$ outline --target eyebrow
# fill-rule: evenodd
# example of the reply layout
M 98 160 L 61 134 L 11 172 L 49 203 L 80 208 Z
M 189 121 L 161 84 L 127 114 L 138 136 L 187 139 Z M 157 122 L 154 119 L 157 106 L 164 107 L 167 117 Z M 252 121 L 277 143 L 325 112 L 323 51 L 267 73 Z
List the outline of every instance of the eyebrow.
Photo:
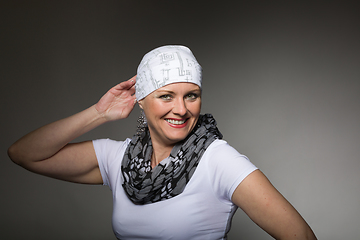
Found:
M 175 92 L 170 90 L 163 89 L 161 90 L 157 90 L 157 92 L 163 92 L 175 94 Z M 186 92 L 200 92 L 202 91 L 198 88 L 195 88 L 193 89 Z

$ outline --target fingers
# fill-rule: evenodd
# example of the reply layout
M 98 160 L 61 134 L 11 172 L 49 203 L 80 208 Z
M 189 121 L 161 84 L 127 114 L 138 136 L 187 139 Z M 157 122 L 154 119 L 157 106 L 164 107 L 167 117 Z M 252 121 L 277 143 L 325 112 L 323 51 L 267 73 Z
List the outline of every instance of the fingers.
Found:
M 128 80 L 120 83 L 114 87 L 118 90 L 130 90 L 130 89 L 135 87 L 136 79 L 136 75 L 134 76 Z
M 124 82 L 129 88 L 133 87 L 134 85 L 135 87 L 136 79 L 136 75 L 134 76 L 128 80 Z
M 135 93 L 135 85 L 133 85 L 129 90 L 130 95 L 134 95 Z
M 131 95 L 134 95 L 135 93 L 135 88 L 136 78 L 136 74 L 135 76 L 128 80 L 127 82 L 130 82 L 131 84 L 130 88 L 128 89 Z
M 134 84 L 136 83 L 136 79 L 137 75 L 134 76 L 127 81 L 129 81 Z

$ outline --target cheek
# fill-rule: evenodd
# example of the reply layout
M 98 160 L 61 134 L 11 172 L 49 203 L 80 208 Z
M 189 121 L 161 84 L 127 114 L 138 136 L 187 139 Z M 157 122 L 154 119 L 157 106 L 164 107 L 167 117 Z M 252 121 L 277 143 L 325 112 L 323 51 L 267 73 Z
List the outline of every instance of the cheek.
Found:
M 146 105 L 146 109 L 144 109 L 145 113 L 146 114 L 151 118 L 160 118 L 164 116 L 162 115 L 166 115 L 169 112 L 170 108 L 169 104 L 158 102 L 153 102 Z
M 189 106 L 189 110 L 193 113 L 191 114 L 198 115 L 199 115 L 201 110 L 201 101 L 198 101 L 193 103 Z

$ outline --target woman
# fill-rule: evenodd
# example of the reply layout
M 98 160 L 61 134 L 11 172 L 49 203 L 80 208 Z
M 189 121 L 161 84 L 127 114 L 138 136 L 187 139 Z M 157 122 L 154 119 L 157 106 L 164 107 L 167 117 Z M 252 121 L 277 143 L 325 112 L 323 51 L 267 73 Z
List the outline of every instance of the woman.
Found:
M 317 239 L 310 228 L 298 213 L 271 184 L 265 176 L 244 156 L 240 154 L 225 142 L 216 126 L 216 122 L 210 114 L 201 115 L 201 68 L 190 50 L 183 46 L 163 46 L 146 54 L 138 67 L 137 76 L 119 84 L 108 91 L 96 104 L 81 112 L 45 126 L 26 135 L 11 146 L 8 151 L 11 160 L 31 171 L 62 180 L 80 183 L 108 185 L 113 192 L 113 227 L 115 235 L 120 239 L 226 239 L 232 217 L 238 207 L 244 210 L 251 219 L 276 239 Z M 144 113 L 137 132 L 132 139 L 117 141 L 106 139 L 76 143 L 69 142 L 105 122 L 127 118 L 137 101 Z

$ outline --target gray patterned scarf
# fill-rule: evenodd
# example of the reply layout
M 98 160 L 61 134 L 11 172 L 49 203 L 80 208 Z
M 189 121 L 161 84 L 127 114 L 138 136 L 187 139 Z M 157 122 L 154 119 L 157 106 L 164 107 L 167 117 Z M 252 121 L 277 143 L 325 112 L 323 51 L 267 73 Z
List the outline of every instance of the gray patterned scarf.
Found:
M 216 139 L 221 139 L 222 135 L 217 128 L 215 119 L 210 114 L 200 115 L 196 125 L 192 131 L 185 139 L 174 146 L 169 156 L 170 161 L 166 163 L 160 162 L 157 166 L 152 169 L 151 165 L 152 145 L 148 128 L 140 135 L 135 135 L 132 139 L 127 148 L 124 155 L 121 168 L 124 179 L 123 187 L 130 200 L 136 204 L 148 204 L 171 198 L 183 192 L 186 185 L 192 176 L 203 154 L 208 146 Z

